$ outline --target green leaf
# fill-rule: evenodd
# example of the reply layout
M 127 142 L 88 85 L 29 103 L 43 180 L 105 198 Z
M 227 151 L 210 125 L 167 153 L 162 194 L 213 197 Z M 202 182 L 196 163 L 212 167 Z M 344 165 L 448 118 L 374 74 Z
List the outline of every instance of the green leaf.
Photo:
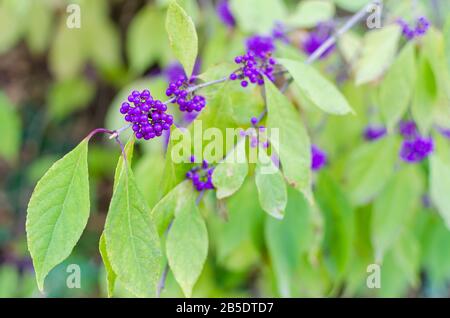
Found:
M 356 149 L 351 155 L 348 161 L 347 168 L 347 172 L 348 190 L 353 203 L 360 205 L 366 204 L 376 196 L 382 189 L 394 171 L 394 165 L 397 160 L 398 148 L 398 143 L 396 138 L 388 137 L 381 140 L 365 144 Z
M 13 162 L 17 158 L 21 143 L 21 121 L 18 113 L 15 108 L 11 103 L 7 96 L 0 92 L 0 136 L 2 136 L 2 143 L 0 149 L 0 156 L 4 157 L 7 161 Z
M 128 29 L 127 40 L 127 45 L 126 47 L 131 69 L 137 73 L 141 73 L 156 61 L 167 56 L 168 48 L 169 48 L 165 30 L 165 21 L 164 16 L 158 8 L 147 5 L 135 15 Z
M 33 261 L 38 287 L 42 292 L 44 285 L 44 280 L 50 270 L 67 258 L 78 241 L 87 223 L 90 208 L 88 170 L 87 162 L 88 140 L 85 139 L 73 150 L 53 165 L 37 184 L 29 203 L 27 217 L 26 226 L 28 247 Z
M 262 1 L 258 0 L 247 0 L 243 1 L 237 0 L 230 0 L 230 7 L 240 29 L 247 33 L 253 33 L 266 34 L 270 32 L 277 21 L 284 21 L 287 13 L 284 5 L 282 1 L 274 0 L 266 0 Z
M 371 31 L 367 33 L 364 40 L 362 56 L 357 63 L 356 68 L 356 83 L 359 85 L 367 83 L 375 80 L 382 76 L 382 75 L 390 66 L 395 56 L 402 29 L 397 25 L 391 25 L 378 30 Z
M 248 173 L 248 166 L 245 145 L 245 138 L 242 138 L 222 162 L 217 165 L 212 176 L 212 180 L 216 190 L 217 199 L 222 199 L 231 195 L 237 191 L 242 185 Z
M 445 47 L 444 48 L 446 56 L 446 60 L 447 68 L 448 73 L 450 74 L 450 13 L 448 16 L 447 14 L 446 22 L 444 28 L 444 38 L 445 44 L 444 42 Z
M 371 237 L 375 251 L 376 261 L 381 262 L 383 256 L 387 250 L 393 246 L 405 229 L 409 222 L 413 219 L 415 212 L 421 193 L 421 181 L 414 167 L 407 167 L 396 173 L 391 179 L 375 202 L 373 208 L 371 224 Z
M 201 274 L 207 256 L 208 248 L 208 235 L 205 223 L 195 203 L 195 200 L 189 200 L 178 212 L 175 216 L 172 226 L 169 230 L 166 245 L 166 251 L 169 264 L 176 280 L 181 287 L 186 297 L 191 297 L 192 293 L 192 289 Z
M 22 35 L 24 30 L 24 26 L 23 19 L 26 18 L 26 11 L 24 11 L 24 7 L 22 2 L 17 1 L 13 0 L 4 0 L 0 2 L 0 30 L 2 30 L 2 35 L 0 38 L 0 55 L 6 52 L 16 45 L 20 39 Z
M 129 141 L 127 143 L 124 148 L 124 153 L 121 153 L 115 170 L 114 181 L 114 185 L 113 189 L 116 189 L 120 179 L 122 173 L 126 171 L 124 167 L 125 160 L 127 165 L 131 166 L 131 163 L 133 159 L 134 151 L 135 140 L 132 136 Z
M 450 229 L 450 199 L 449 195 L 450 191 L 450 166 L 448 162 L 444 162 L 438 155 L 434 155 L 430 157 L 430 192 L 432 200 L 445 222 L 448 228 Z
M 112 297 L 114 292 L 115 283 L 117 276 L 117 275 L 114 271 L 111 265 L 108 255 L 104 233 L 100 236 L 99 245 L 99 251 L 100 253 L 105 267 L 107 279 L 107 287 L 108 297 Z
M 195 192 L 192 184 L 189 180 L 185 180 L 178 185 L 173 189 L 156 204 L 151 213 L 152 219 L 155 224 L 157 229 L 160 236 L 162 236 L 167 229 L 175 214 L 177 214 L 187 206 L 189 201 L 194 200 L 197 194 Z
M 381 113 L 386 124 L 389 130 L 392 131 L 399 121 L 404 115 L 412 98 L 415 85 L 416 76 L 415 48 L 414 43 L 410 43 L 403 49 L 387 74 L 381 85 L 379 100 Z
M 335 12 L 335 7 L 333 3 L 325 1 L 317 0 L 309 0 L 305 1 L 301 1 L 298 5 L 294 13 L 289 17 L 288 22 L 289 26 L 301 28 L 310 28 L 315 27 L 318 23 L 330 20 L 334 16 Z
M 174 125 L 170 134 L 170 138 L 165 157 L 163 176 L 160 187 L 161 191 L 160 195 L 161 197 L 165 195 L 186 178 L 186 174 L 189 169 L 189 165 L 187 163 L 191 154 L 191 136 L 187 130 L 183 128 L 176 128 Z
M 281 164 L 283 173 L 289 184 L 298 190 L 304 193 L 307 198 L 311 199 L 311 172 L 310 168 L 311 164 L 310 141 L 306 131 L 298 113 L 294 107 L 286 97 L 267 79 L 265 84 L 268 115 L 267 124 L 269 134 L 268 134 L 272 147 L 278 154 Z M 274 135 L 278 132 L 278 136 Z
M 261 219 L 265 214 L 261 209 L 257 200 L 250 200 L 247 198 L 256 198 L 257 194 L 257 190 L 253 180 L 248 179 L 239 190 L 232 196 L 221 203 L 226 204 L 226 211 L 220 216 L 218 215 L 211 219 L 217 222 L 209 222 L 210 229 L 210 233 L 214 233 L 212 245 L 214 244 L 218 263 L 227 269 L 237 271 L 248 269 L 258 261 L 258 253 L 254 253 L 243 258 L 240 254 L 242 250 L 248 251 L 255 250 L 260 242 L 259 238 L 255 234 L 260 232 Z M 301 194 L 293 190 L 300 198 Z M 222 220 L 225 216 L 226 221 Z
M 30 12 L 27 23 L 28 23 L 27 28 L 26 38 L 27 44 L 33 53 L 42 54 L 46 49 L 50 39 L 52 29 L 54 26 L 54 15 L 52 14 L 52 10 L 49 4 L 44 1 L 36 0 L 32 0 L 29 11 Z
M 160 244 L 156 229 L 151 219 L 149 209 L 142 195 L 138 189 L 132 172 L 127 164 L 121 173 L 111 201 L 105 225 L 104 233 L 108 256 L 113 270 L 117 275 L 119 280 L 123 283 L 128 290 L 138 297 L 151 297 L 156 295 L 157 284 L 160 274 L 162 257 Z
M 324 111 L 332 114 L 343 115 L 353 111 L 345 98 L 333 84 L 322 76 L 322 75 L 311 66 L 304 63 L 286 59 L 279 59 L 279 62 L 287 69 L 294 79 L 295 82 L 299 87 L 304 95 L 318 107 Z
M 307 253 L 311 246 L 312 242 L 314 228 L 311 219 L 311 209 L 306 201 L 301 194 L 292 189 L 288 189 L 289 198 L 285 216 L 283 220 L 279 220 L 271 217 L 266 217 L 265 226 L 265 240 L 268 249 L 269 255 L 275 274 L 278 292 L 281 297 L 291 297 L 296 284 L 293 280 L 300 263 L 300 259 L 303 254 Z
M 53 74 L 59 79 L 66 79 L 74 77 L 80 73 L 84 65 L 86 58 L 86 50 L 83 41 L 83 37 L 82 28 L 79 29 L 75 28 L 71 29 L 66 26 L 65 19 L 62 20 L 57 28 L 55 37 L 52 43 L 49 54 L 49 67 Z
M 69 115 L 76 111 L 87 107 L 94 96 L 94 86 L 82 77 L 78 78 L 75 78 L 56 83 L 51 86 L 48 97 L 49 112 L 54 119 L 60 120 L 65 118 Z
M 170 45 L 175 55 L 183 66 L 188 77 L 192 74 L 198 51 L 198 40 L 195 26 L 192 20 L 180 6 L 173 0 L 169 5 L 166 20 L 166 28 L 169 38 Z
M 283 177 L 279 169 L 274 164 L 263 148 L 259 147 L 258 155 L 260 156 L 256 166 L 255 180 L 258 191 L 258 195 L 261 206 L 268 214 L 278 219 L 282 219 L 284 217 L 284 213 L 287 203 L 287 188 Z
M 106 270 L 107 278 L 107 285 L 108 297 L 112 297 L 114 293 L 115 283 L 117 276 L 112 267 L 109 259 L 106 244 L 104 231 L 101 235 L 99 243 L 99 250 Z M 116 167 L 114 179 L 114 189 L 116 189 L 122 173 L 126 170 L 123 169 L 124 159 L 124 153 L 128 164 L 131 164 L 132 159 L 134 150 L 134 138 L 131 138 L 125 147 L 124 152 L 119 158 L 118 163 Z
M 330 176 L 324 172 L 319 175 L 319 180 L 317 186 L 317 192 L 316 197 L 324 217 L 324 226 L 325 230 L 323 242 L 323 246 L 327 259 L 327 264 L 330 271 L 339 279 L 345 273 L 349 266 L 352 254 L 353 243 L 355 236 L 355 214 L 349 200 L 337 182 Z
M 412 116 L 422 134 L 427 134 L 432 125 L 433 117 L 433 113 L 436 103 L 438 91 L 435 74 L 434 74 L 431 63 L 425 56 L 421 56 L 419 63 L 419 68 L 415 93 L 414 100 L 412 106 Z

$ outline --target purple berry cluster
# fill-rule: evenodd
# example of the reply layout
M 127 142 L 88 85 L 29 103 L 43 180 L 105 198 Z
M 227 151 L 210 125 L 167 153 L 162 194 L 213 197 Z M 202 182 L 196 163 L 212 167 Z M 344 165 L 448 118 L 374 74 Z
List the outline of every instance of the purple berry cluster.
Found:
M 401 122 L 399 128 L 400 132 L 404 138 L 401 148 L 400 153 L 400 158 L 404 161 L 408 163 L 417 163 L 422 161 L 432 153 L 434 149 L 434 143 L 432 137 L 424 137 L 420 135 L 414 122 L 410 121 Z
M 188 80 L 185 76 L 181 76 L 178 80 L 171 83 L 170 84 L 166 91 L 166 95 L 173 98 L 172 103 L 175 103 L 179 105 L 179 111 L 186 112 L 190 113 L 194 111 L 199 112 L 206 106 L 206 101 L 204 97 L 200 95 L 197 95 L 193 92 L 189 91 L 189 87 L 195 81 L 192 79 Z
M 212 176 L 214 168 L 209 165 L 209 163 L 204 159 L 201 165 L 196 166 L 187 172 L 186 178 L 192 181 L 194 188 L 199 192 L 206 190 L 211 190 L 215 188 L 212 182 Z M 195 161 L 194 156 L 191 156 L 190 160 L 193 164 Z
M 405 20 L 401 19 L 400 18 L 397 22 L 402 28 L 402 33 L 405 38 L 409 40 L 422 36 L 426 34 L 430 26 L 430 22 L 428 21 L 426 17 L 420 17 L 417 21 L 415 26 L 413 29 Z
M 364 131 L 364 139 L 368 141 L 374 141 L 383 137 L 387 134 L 387 131 L 385 127 L 382 126 L 368 125 Z
M 283 23 L 279 22 L 276 22 L 272 30 L 272 35 L 273 39 L 278 40 L 279 40 L 285 43 L 289 43 L 290 41 L 287 35 L 286 29 Z
M 132 124 L 132 129 L 134 132 L 137 139 L 143 139 L 148 140 L 162 135 L 163 131 L 171 130 L 169 129 L 173 123 L 173 116 L 166 113 L 167 107 L 165 104 L 158 100 L 154 100 L 151 95 L 149 90 L 146 89 L 141 92 L 134 90 L 128 97 L 128 102 L 122 103 L 120 111 L 125 117 L 126 121 Z
M 311 169 L 314 171 L 318 171 L 320 170 L 326 165 L 327 161 L 327 156 L 325 152 L 315 145 L 311 145 L 311 153 L 312 157 L 311 164 Z
M 303 50 L 306 54 L 311 55 L 321 46 L 327 41 L 332 34 L 333 30 L 333 25 L 325 23 L 321 23 L 317 25 L 315 30 L 310 32 L 304 41 L 303 40 L 302 46 Z M 332 45 L 325 51 L 321 54 L 320 59 L 323 59 L 330 55 L 335 49 L 335 45 Z
M 247 40 L 247 54 L 235 57 L 235 63 L 241 65 L 241 68 L 237 71 L 232 73 L 229 78 L 234 81 L 240 79 L 242 87 L 247 87 L 249 83 L 263 85 L 264 83 L 264 75 L 272 81 L 274 81 L 275 77 L 274 73 L 276 61 L 272 56 L 275 49 L 272 37 L 269 37 L 256 35 Z

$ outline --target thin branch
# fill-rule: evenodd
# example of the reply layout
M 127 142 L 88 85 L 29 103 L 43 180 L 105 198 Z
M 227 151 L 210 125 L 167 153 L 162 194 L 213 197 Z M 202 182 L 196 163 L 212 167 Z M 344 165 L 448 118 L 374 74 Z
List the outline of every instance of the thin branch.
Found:
M 382 0 L 374 0 L 368 4 L 354 15 L 340 28 L 336 32 L 336 33 L 329 38 L 316 50 L 309 57 L 306 61 L 307 64 L 311 64 L 317 60 L 321 57 L 323 53 L 336 43 L 338 38 L 344 34 L 349 30 L 367 15 L 368 11 L 375 5 L 381 5 Z

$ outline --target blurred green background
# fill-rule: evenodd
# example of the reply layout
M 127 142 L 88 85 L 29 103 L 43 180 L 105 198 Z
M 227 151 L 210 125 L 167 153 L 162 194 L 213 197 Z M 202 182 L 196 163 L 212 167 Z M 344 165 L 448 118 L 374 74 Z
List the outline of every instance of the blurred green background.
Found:
M 92 130 L 99 127 L 114 129 L 123 126 L 123 120 L 117 109 L 130 89 L 149 88 L 153 95 L 163 98 L 167 79 L 178 66 L 169 47 L 164 25 L 167 0 L 72 0 L 0 0 L 0 297 L 42 297 L 36 286 L 31 260 L 27 251 L 24 226 L 28 201 L 35 184 L 53 162 L 69 151 Z M 321 212 L 308 206 L 298 193 L 290 191 L 286 218 L 282 223 L 271 219 L 260 209 L 253 183 L 249 182 L 223 206 L 218 206 L 210 192 L 201 208 L 207 217 L 211 248 L 203 273 L 194 290 L 194 296 L 210 297 L 307 296 L 384 296 L 449 297 L 450 267 L 450 232 L 434 208 L 420 200 L 426 193 L 427 165 L 406 168 L 418 181 L 412 192 L 417 195 L 410 208 L 416 215 L 404 235 L 387 254 L 383 263 L 382 286 L 380 290 L 366 289 L 367 265 L 374 262 L 369 223 L 373 203 L 353 204 L 350 186 L 345 183 L 346 169 L 355 157 L 370 163 L 377 154 L 383 157 L 384 143 L 367 150 L 361 135 L 365 126 L 374 120 L 370 85 L 357 87 L 350 81 L 342 83 L 341 88 L 359 115 L 327 118 L 325 127 L 322 113 L 311 111 L 308 124 L 313 139 L 329 152 L 332 165 L 317 177 Z M 98 250 L 98 242 L 112 192 L 112 177 L 120 151 L 113 142 L 97 137 L 88 150 L 91 188 L 91 216 L 86 230 L 69 259 L 50 273 L 46 281 L 46 297 L 106 297 L 105 273 Z M 231 30 L 222 24 L 216 14 L 214 0 L 178 0 L 196 23 L 200 43 L 199 73 L 219 63 L 229 61 L 242 52 L 246 30 Z M 151 207 L 158 201 L 158 189 L 163 167 L 164 139 L 139 145 L 134 164 L 140 187 Z M 334 0 L 332 17 L 341 22 L 368 1 L 362 0 Z M 67 264 L 77 264 L 81 267 L 82 281 L 80 290 L 66 287 Z M 77 2 L 81 9 L 81 29 L 68 29 L 66 6 Z M 410 14 L 411 1 L 389 1 L 387 9 L 391 17 Z M 420 7 L 439 29 L 445 18 L 436 12 L 430 1 L 419 1 Z M 345 64 L 336 54 L 320 66 L 334 77 Z M 163 296 L 182 296 L 181 291 L 170 274 Z M 300 48 L 282 46 L 281 55 L 303 59 Z M 294 12 L 299 1 L 280 1 L 288 12 Z M 441 13 L 450 11 L 449 1 L 439 1 Z M 436 134 L 437 142 L 448 150 L 448 141 Z M 129 296 L 126 290 L 117 286 L 117 296 Z M 361 28 L 352 34 L 361 39 L 365 30 Z M 270 26 L 278 18 L 267 13 Z M 299 29 L 300 38 L 310 26 Z M 359 165 L 360 172 L 371 167 Z M 348 240 L 348 231 L 355 234 Z

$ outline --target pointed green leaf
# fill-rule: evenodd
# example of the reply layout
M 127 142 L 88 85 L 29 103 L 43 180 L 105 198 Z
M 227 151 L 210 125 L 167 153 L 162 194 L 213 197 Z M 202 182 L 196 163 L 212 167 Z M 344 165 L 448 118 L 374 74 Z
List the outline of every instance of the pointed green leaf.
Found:
M 148 5 L 136 14 L 129 26 L 127 37 L 127 45 L 126 47 L 131 69 L 137 73 L 141 73 L 153 63 L 163 57 L 167 55 L 168 43 L 165 31 L 165 21 L 163 12 L 158 9 L 157 7 Z M 150 40 L 142 40 L 144 39 L 152 39 Z
M 169 5 L 166 20 L 166 30 L 168 34 L 171 47 L 175 55 L 183 66 L 185 71 L 188 76 L 192 74 L 198 51 L 198 40 L 195 26 L 192 20 L 180 6 L 173 0 Z
M 176 128 L 174 125 L 170 133 L 170 138 L 165 156 L 163 174 L 160 186 L 160 197 L 164 196 L 185 179 L 190 166 L 185 162 L 188 162 L 191 152 L 191 136 L 188 130 L 181 128 Z
M 112 297 L 114 292 L 115 283 L 117 276 L 112 267 L 109 259 L 106 244 L 104 231 L 101 235 L 99 243 L 99 250 L 106 270 L 107 278 L 107 285 L 108 297 Z M 128 164 L 131 164 L 134 148 L 134 138 L 132 138 L 125 147 L 124 152 L 119 158 L 118 163 L 116 167 L 114 179 L 114 189 L 116 189 L 118 183 L 121 175 L 125 170 L 123 169 L 124 157 L 124 153 Z
M 122 283 L 135 295 L 139 297 L 152 297 L 156 295 L 157 282 L 160 276 L 161 264 L 161 249 L 158 235 L 150 216 L 150 212 L 144 198 L 137 188 L 136 182 L 131 170 L 128 165 L 121 174 L 113 195 L 106 220 L 104 233 L 108 256 L 113 269 Z
M 437 155 L 433 155 L 430 159 L 430 192 L 432 200 L 445 222 L 448 228 L 450 229 L 450 164 L 445 162 Z
M 404 115 L 408 108 L 410 102 L 412 98 L 415 85 L 416 76 L 415 48 L 414 43 L 410 43 L 403 49 L 387 74 L 380 87 L 380 95 L 379 100 L 381 113 L 387 126 L 390 131 L 396 126 L 399 121 Z
M 29 203 L 26 225 L 28 248 L 32 257 L 38 286 L 42 292 L 44 285 L 44 279 L 53 268 L 67 258 L 78 241 L 87 223 L 90 209 L 88 172 L 87 160 L 88 142 L 86 138 L 73 150 L 53 165 L 37 184 Z
M 343 115 L 353 111 L 346 99 L 332 83 L 324 77 L 316 70 L 311 66 L 301 62 L 287 59 L 279 59 L 279 62 L 287 69 L 294 79 L 295 82 L 308 99 L 325 112 L 338 115 Z
M 212 180 L 216 190 L 217 199 L 222 199 L 231 195 L 237 191 L 242 185 L 248 173 L 248 166 L 245 145 L 245 138 L 242 138 L 238 143 L 226 157 L 224 160 L 217 165 L 212 176 Z
M 349 192 L 353 203 L 360 205 L 365 204 L 374 198 L 382 189 L 394 171 L 394 165 L 397 160 L 398 152 L 398 143 L 395 138 L 390 137 L 370 143 L 365 144 L 356 149 L 350 156 L 347 166 L 347 179 Z
M 427 134 L 432 125 L 433 117 L 433 112 L 435 108 L 438 94 L 438 83 L 437 85 L 435 74 L 432 68 L 431 62 L 424 56 L 422 56 L 419 62 L 419 68 L 414 99 L 412 106 L 412 115 L 420 130 L 423 134 Z
M 401 170 L 394 175 L 375 202 L 372 214 L 371 229 L 371 234 L 376 256 L 376 261 L 381 261 L 386 251 L 393 246 L 400 236 L 408 223 L 414 216 L 415 209 L 421 194 L 421 181 L 413 167 L 408 167 Z
M 105 267 L 107 279 L 107 289 L 108 297 L 112 297 L 114 292 L 115 283 L 117 276 L 117 275 L 114 271 L 109 260 L 104 233 L 100 236 L 99 245 L 99 251 L 100 253 Z
M 194 190 L 193 186 L 190 180 L 185 180 L 178 185 L 159 201 L 153 209 L 151 213 L 152 219 L 155 224 L 157 229 L 160 236 L 162 236 L 167 229 L 175 214 L 177 214 L 187 206 L 189 201 L 195 200 L 197 194 Z
M 319 175 L 319 180 L 317 184 L 317 192 L 316 196 L 322 213 L 324 218 L 324 231 L 323 248 L 326 253 L 327 264 L 330 271 L 337 279 L 346 272 L 350 264 L 352 253 L 353 244 L 355 236 L 355 214 L 348 198 L 338 183 L 327 173 L 324 172 Z
M 114 180 L 114 184 L 113 189 L 116 189 L 122 173 L 127 171 L 124 168 L 124 160 L 126 157 L 126 163 L 131 166 L 132 158 L 133 160 L 134 148 L 135 142 L 134 137 L 131 137 L 129 141 L 127 143 L 124 148 L 124 153 L 121 153 L 115 170 Z
M 261 206 L 268 214 L 278 219 L 282 219 L 284 217 L 284 213 L 287 203 L 287 190 L 285 181 L 279 169 L 275 166 L 273 162 L 262 147 L 259 147 L 258 155 L 260 156 L 256 166 L 255 180 L 258 191 L 258 195 Z
M 272 147 L 278 155 L 281 163 L 283 173 L 289 184 L 298 190 L 304 193 L 306 197 L 311 198 L 311 172 L 310 168 L 311 164 L 310 141 L 300 117 L 297 111 L 287 98 L 268 80 L 265 81 L 268 116 L 267 122 L 268 134 Z
M 356 65 L 356 83 L 359 85 L 367 83 L 375 80 L 382 76 L 382 75 L 390 66 L 395 56 L 397 49 L 401 33 L 401 28 L 397 25 L 390 25 L 392 26 L 387 26 L 380 29 L 368 32 L 364 39 L 362 55 Z
M 185 206 L 178 213 L 175 218 L 168 234 L 166 245 L 166 249 L 168 261 L 175 278 L 181 287 L 186 297 L 191 297 L 192 293 L 192 289 L 201 274 L 207 256 L 208 248 L 208 235 L 205 223 L 195 203 L 195 200 L 189 200 Z
M 272 217 L 266 217 L 264 233 L 270 259 L 274 270 L 278 292 L 281 297 L 292 297 L 293 288 L 296 288 L 296 282 L 292 280 L 299 267 L 301 256 L 308 252 L 312 242 L 313 234 L 312 213 L 311 208 L 300 193 L 291 188 L 288 190 L 289 198 L 285 216 L 283 220 L 279 220 Z

